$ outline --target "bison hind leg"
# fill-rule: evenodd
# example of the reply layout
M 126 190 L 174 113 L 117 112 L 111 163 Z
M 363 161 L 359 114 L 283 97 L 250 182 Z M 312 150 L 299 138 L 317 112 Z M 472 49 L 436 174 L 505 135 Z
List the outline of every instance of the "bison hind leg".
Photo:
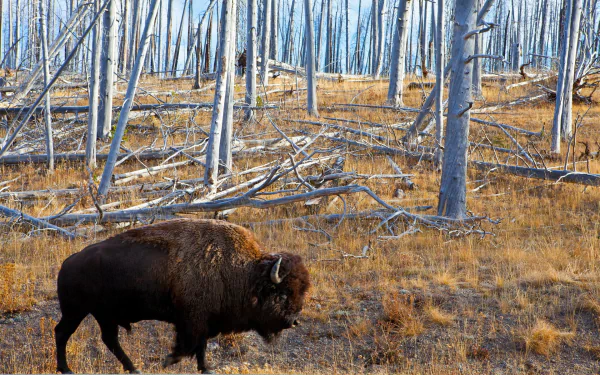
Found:
M 116 323 L 102 320 L 97 318 L 99 324 L 101 329 L 102 339 L 104 343 L 107 347 L 116 357 L 120 361 L 123 366 L 124 370 L 130 373 L 139 373 L 130 359 L 123 350 L 119 343 L 118 336 L 118 326 Z
M 66 355 L 66 346 L 69 339 L 76 330 L 81 322 L 88 313 L 79 313 L 75 314 L 69 313 L 63 309 L 63 313 L 60 322 L 56 325 L 55 330 L 56 353 L 57 359 L 57 371 L 64 374 L 68 374 L 73 373 L 67 364 Z

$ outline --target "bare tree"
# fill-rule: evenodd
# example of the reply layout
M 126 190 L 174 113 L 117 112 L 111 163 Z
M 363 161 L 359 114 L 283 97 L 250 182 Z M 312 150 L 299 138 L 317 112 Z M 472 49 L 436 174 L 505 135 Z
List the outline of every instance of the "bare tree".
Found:
M 270 48 L 271 40 L 270 32 L 271 24 L 271 4 L 272 0 L 264 0 L 263 4 L 262 29 L 261 56 L 261 84 L 263 87 L 267 87 L 269 78 L 268 75 L 268 62 L 270 54 L 269 52 Z
M 98 194 L 101 200 L 105 198 L 111 183 L 111 179 L 127 124 L 130 112 L 141 73 L 150 42 L 150 37 L 153 31 L 159 0 L 152 0 L 149 6 L 148 14 L 141 40 L 141 44 L 137 54 L 134 67 L 131 74 L 127 90 L 113 139 L 112 140 L 110 150 L 102 176 L 98 190 Z
M 436 146 L 436 152 L 434 161 L 438 169 L 441 169 L 443 154 L 442 148 L 444 125 L 444 110 L 443 101 L 444 79 L 444 61 L 445 49 L 444 36 L 445 32 L 444 17 L 444 0 L 437 0 L 437 21 L 435 42 L 436 44 L 436 85 L 435 87 L 437 91 L 436 96 L 436 106 L 435 110 L 436 126 L 435 136 Z
M 231 50 L 230 45 L 232 37 L 231 29 L 235 28 L 233 14 L 235 0 L 223 0 L 221 27 L 221 41 L 217 66 L 217 75 L 213 111 L 211 122 L 211 126 L 207 150 L 205 176 L 205 183 L 211 190 L 215 191 L 219 167 L 219 158 L 220 152 L 221 134 L 223 130 L 223 124 L 226 119 L 226 109 L 227 81 L 229 77 L 230 60 L 234 57 L 230 56 Z M 263 35 L 264 47 L 268 50 L 268 38 L 265 42 Z M 263 62 L 268 60 L 268 54 L 265 56 L 263 49 Z M 265 28 L 267 27 L 268 21 L 266 21 Z
M 575 63 L 579 34 L 579 30 L 582 7 L 582 0 L 566 1 L 566 6 L 564 32 L 556 95 L 556 100 L 552 133 L 552 138 L 551 151 L 554 153 L 560 153 L 560 141 L 561 135 L 566 138 L 571 136 L 572 108 L 572 91 L 575 68 Z
M 169 64 L 171 57 L 171 47 L 172 29 L 173 7 L 173 0 L 167 0 L 168 2 L 167 16 L 166 45 L 165 55 L 164 70 L 164 76 L 166 76 L 169 69 Z
M 254 112 L 252 108 L 256 106 L 256 91 L 257 85 L 256 81 L 257 67 L 257 0 L 247 0 L 247 26 L 246 71 L 246 103 L 248 107 L 245 114 L 246 120 L 250 121 L 254 119 Z
M 44 85 L 48 86 L 50 79 L 47 38 L 46 22 L 44 0 L 40 0 L 39 3 L 39 11 L 40 15 L 39 20 L 40 25 L 39 29 L 42 48 L 42 57 L 44 69 Z M 49 91 L 45 96 L 45 110 L 44 115 L 46 130 L 46 146 L 48 158 L 47 165 L 50 171 L 54 170 L 54 155 L 51 113 L 51 96 Z M 0 16 L 1 18 L 1 11 Z
M 408 36 L 408 14 L 413 0 L 398 0 L 397 18 L 395 23 L 395 27 L 393 35 L 390 72 L 390 79 L 388 91 L 388 102 L 395 106 L 399 106 L 403 105 L 403 84 L 405 75 L 406 47 Z
M 221 134 L 219 150 L 219 168 L 225 172 L 231 172 L 232 164 L 232 149 L 233 127 L 234 103 L 235 79 L 235 64 L 236 48 L 237 22 L 236 18 L 237 12 L 237 1 L 232 1 L 232 7 L 230 19 L 231 25 L 229 33 L 229 49 L 227 62 L 229 65 L 227 69 L 227 82 L 223 121 L 223 128 Z
M 101 52 L 101 65 L 100 70 L 102 74 L 100 85 L 100 101 L 99 106 L 97 138 L 107 139 L 110 133 L 112 122 L 112 108 L 113 94 L 116 66 L 116 48 L 118 24 L 116 16 L 116 0 L 111 0 L 108 11 L 104 13 L 105 45 Z
M 319 116 L 318 109 L 316 87 L 316 71 L 314 38 L 313 29 L 312 8 L 309 0 L 304 0 L 305 14 L 305 22 L 306 34 L 305 38 L 306 60 L 306 68 L 308 89 L 307 98 L 307 109 L 308 113 L 315 116 Z
M 86 149 L 86 158 L 88 167 L 92 169 L 96 168 L 96 143 L 98 124 L 99 88 L 100 86 L 100 63 L 102 31 L 101 22 L 99 21 L 94 27 L 92 38 L 92 44 L 91 71 L 89 93 L 89 104 L 90 110 L 88 116 L 88 127 Z M 98 12 L 98 4 L 96 1 L 95 6 Z
M 472 104 L 472 70 L 475 39 L 473 30 L 475 29 L 477 14 L 475 0 L 456 0 L 454 29 L 451 52 L 451 77 L 449 91 L 448 117 L 444 151 L 442 175 L 439 198 L 438 215 L 459 219 L 466 219 L 466 179 L 470 110 Z

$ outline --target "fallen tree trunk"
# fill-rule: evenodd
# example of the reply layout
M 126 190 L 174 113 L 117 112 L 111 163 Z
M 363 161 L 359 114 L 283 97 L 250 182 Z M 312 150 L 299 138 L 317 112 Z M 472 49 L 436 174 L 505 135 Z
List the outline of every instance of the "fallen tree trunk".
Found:
M 184 109 L 189 109 L 212 108 L 214 103 L 162 103 L 160 104 L 149 104 L 135 105 L 131 107 L 131 111 L 160 111 Z M 50 111 L 54 114 L 76 113 L 76 114 L 89 112 L 90 108 L 89 106 L 52 106 Z M 22 111 L 29 111 L 31 107 L 14 107 L 12 108 L 0 108 L 0 115 L 5 114 L 14 114 L 19 113 Z M 266 105 L 264 106 L 251 108 L 254 110 L 269 109 L 275 109 L 278 107 L 271 105 Z M 37 114 L 41 113 L 45 108 L 38 107 L 32 112 Z M 245 108 L 249 108 L 245 105 L 235 105 L 234 108 L 238 109 Z M 113 111 L 120 111 L 123 106 L 113 106 Z
M 511 130 L 525 135 L 532 136 L 541 137 L 543 132 L 543 128 L 540 132 L 534 132 L 523 129 L 508 125 L 504 124 L 487 121 L 475 118 L 471 118 L 471 121 L 477 123 L 495 127 L 502 128 L 507 130 Z
M 539 179 L 557 182 L 563 182 L 579 184 L 590 186 L 600 186 L 600 175 L 596 174 L 591 174 L 566 170 L 557 170 L 530 168 L 525 167 L 491 163 L 479 161 L 469 161 L 469 164 L 479 170 L 486 171 L 495 170 L 504 173 L 530 178 Z
M 504 173 L 524 177 L 560 182 L 572 183 L 590 186 L 600 186 L 600 175 L 578 172 L 567 170 L 551 170 L 523 167 L 469 160 L 468 165 L 483 171 L 498 170 Z M 433 161 L 433 155 L 428 153 L 417 153 L 384 146 L 378 146 L 336 137 L 322 136 L 322 137 L 332 141 L 350 144 L 356 146 L 370 148 L 383 154 L 403 156 L 418 161 Z M 301 133 L 310 133 L 301 131 Z
M 0 165 L 11 165 L 23 163 L 46 163 L 48 156 L 45 154 L 35 154 L 33 155 L 9 155 L 0 157 Z M 170 156 L 178 151 L 157 151 L 143 152 L 136 155 L 141 160 L 152 160 L 159 159 Z M 71 154 L 67 153 L 63 153 L 59 154 L 55 154 L 54 157 L 55 162 L 64 162 L 85 161 L 85 154 L 81 153 L 75 153 Z M 192 156 L 205 154 L 204 152 L 198 151 L 185 151 Z M 95 157 L 99 160 L 106 160 L 109 154 L 99 154 Z M 120 156 L 125 156 L 128 154 L 120 154 Z
M 39 219 L 33 217 L 16 210 L 0 205 L 0 213 L 7 217 L 11 218 L 20 219 L 31 224 L 36 227 L 41 229 L 50 230 L 54 231 L 65 237 L 69 239 L 75 239 L 76 235 L 64 229 L 51 224 L 46 221 Z
M 352 185 L 322 189 L 318 189 L 310 192 L 277 198 L 269 200 L 253 199 L 251 195 L 245 194 L 239 197 L 219 200 L 214 201 L 189 204 L 187 203 L 175 204 L 167 206 L 124 211 L 108 212 L 102 215 L 96 214 L 67 214 L 52 220 L 53 223 L 64 225 L 79 223 L 88 223 L 97 222 L 98 224 L 105 223 L 133 222 L 140 218 L 147 218 L 159 215 L 177 214 L 178 213 L 215 212 L 240 207 L 249 207 L 263 209 L 271 208 L 281 205 L 304 201 L 320 197 L 335 195 L 350 194 L 362 192 L 373 194 L 367 187 Z M 396 210 L 393 206 L 390 206 L 379 200 L 377 201 L 388 209 Z

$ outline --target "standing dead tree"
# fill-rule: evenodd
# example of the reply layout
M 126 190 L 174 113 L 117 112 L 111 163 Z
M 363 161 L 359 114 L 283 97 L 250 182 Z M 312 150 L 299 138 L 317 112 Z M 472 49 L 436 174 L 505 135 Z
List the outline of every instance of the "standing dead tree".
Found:
M 399 0 L 398 4 L 397 17 L 393 34 L 390 73 L 390 78 L 388 92 L 388 103 L 395 106 L 403 106 L 403 88 L 405 72 L 406 48 L 408 37 L 408 16 L 412 0 Z
M 235 21 L 233 11 L 235 8 L 234 0 L 223 0 L 221 27 L 221 37 L 218 62 L 217 67 L 217 75 L 214 100 L 214 104 L 209 139 L 207 149 L 205 176 L 205 185 L 215 191 L 219 168 L 219 159 L 222 135 L 224 124 L 227 120 L 226 105 L 226 101 L 228 81 L 234 77 L 229 74 L 233 67 L 230 60 L 235 59 L 231 54 L 232 50 L 231 46 L 235 37 Z M 268 45 L 263 36 L 264 48 L 268 49 Z M 268 59 L 263 61 L 263 66 L 267 68 Z M 268 21 L 264 27 L 267 28 Z
M 117 68 L 116 61 L 116 46 L 118 30 L 118 24 L 116 15 L 117 1 L 111 0 L 108 11 L 104 15 L 103 23 L 104 29 L 104 42 L 101 54 L 100 68 L 101 76 L 100 87 L 99 91 L 100 97 L 98 116 L 97 138 L 107 139 L 110 133 L 112 122 L 112 106 L 115 77 L 115 73 Z
M 458 219 L 463 219 L 467 217 L 466 204 L 466 180 L 470 110 L 472 106 L 472 70 L 475 39 L 476 4 L 476 0 L 457 0 L 455 12 L 454 33 L 452 44 L 450 65 L 452 70 L 449 92 L 448 116 L 442 174 L 439 198 L 438 215 Z
M 48 54 L 47 36 L 45 10 L 45 5 L 43 0 L 39 1 L 40 25 L 39 29 L 40 33 L 40 39 L 42 47 L 42 57 L 44 69 L 44 85 L 47 86 L 49 82 L 50 78 Z M 46 146 L 48 158 L 47 166 L 51 172 L 54 168 L 54 158 L 53 156 L 54 152 L 52 130 L 52 124 L 50 108 L 51 106 L 51 96 L 49 91 L 45 96 L 45 114 L 44 112 L 46 131 Z
M 551 151 L 554 153 L 560 153 L 560 142 L 561 136 L 566 139 L 571 138 L 572 126 L 572 107 L 573 85 L 575 70 L 575 64 L 577 56 L 577 48 L 579 40 L 580 24 L 582 9 L 582 0 L 575 0 L 571 1 L 567 1 L 566 8 L 562 49 L 556 94 L 556 100 L 552 133 L 552 138 Z
M 150 36 L 153 31 L 159 0 L 152 0 L 149 7 L 148 15 L 142 36 L 141 43 L 131 75 L 127 90 L 113 139 L 112 140 L 109 154 L 102 176 L 98 190 L 98 195 L 101 201 L 105 198 L 111 183 L 111 179 L 127 124 L 131 107 L 133 103 L 139 79 L 150 42 Z
M 306 68 L 308 89 L 307 94 L 307 110 L 310 115 L 318 116 L 316 85 L 316 74 L 315 49 L 313 32 L 314 26 L 313 28 L 312 8 L 309 0 L 304 0 L 305 13 L 305 19 L 306 35 L 305 39 L 306 61 Z
M 246 103 L 248 107 L 245 114 L 246 120 L 250 121 L 254 119 L 254 112 L 252 108 L 256 106 L 256 96 L 257 84 L 256 80 L 257 68 L 257 26 L 258 22 L 257 17 L 257 9 L 258 7 L 257 0 L 247 0 L 247 40 L 246 73 Z

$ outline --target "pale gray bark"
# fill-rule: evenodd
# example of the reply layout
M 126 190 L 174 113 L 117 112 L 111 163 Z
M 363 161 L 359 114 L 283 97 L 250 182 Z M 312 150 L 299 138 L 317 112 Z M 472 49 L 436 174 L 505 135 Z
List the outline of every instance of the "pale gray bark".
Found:
M 21 44 L 21 26 L 20 22 L 21 18 L 21 11 L 20 0 L 15 0 L 15 14 L 14 37 L 15 44 L 14 53 L 14 63 L 13 68 L 18 69 L 21 62 L 21 55 L 20 57 L 21 52 L 20 48 Z
M 307 110 L 310 115 L 318 116 L 318 109 L 316 87 L 316 72 L 315 51 L 313 27 L 312 8 L 309 0 L 304 0 L 305 26 L 306 33 L 305 38 L 306 61 L 307 83 L 308 86 L 307 91 Z
M 279 33 L 279 22 L 278 18 L 279 14 L 279 0 L 271 0 L 272 4 L 271 5 L 271 44 L 270 55 L 273 60 L 278 60 L 279 52 L 279 45 L 278 41 Z
M 247 33 L 246 76 L 246 103 L 249 107 L 245 113 L 246 120 L 250 121 L 254 119 L 254 112 L 251 108 L 256 106 L 257 81 L 256 82 L 257 68 L 257 0 L 247 0 Z
M 232 36 L 231 29 L 235 28 L 233 15 L 232 12 L 234 8 L 233 0 L 223 0 L 222 17 L 220 34 L 222 38 L 219 50 L 219 56 L 217 66 L 217 75 L 213 111 L 212 116 L 210 134 L 207 149 L 205 176 L 205 184 L 212 190 L 216 189 L 217 176 L 218 177 L 221 134 L 223 130 L 223 124 L 226 119 L 226 112 L 225 108 L 227 91 L 227 81 L 229 76 L 230 60 L 234 57 L 230 56 L 231 49 L 230 45 Z M 265 43 L 265 47 L 268 57 L 268 40 L 263 40 Z M 267 64 L 268 58 L 263 61 L 263 67 Z M 268 28 L 268 20 L 263 27 Z M 270 0 L 266 0 L 266 4 L 270 3 Z
M 350 40 L 349 19 L 349 0 L 345 0 L 345 22 L 346 36 L 345 41 L 346 46 L 345 65 L 345 70 L 346 74 L 350 74 Z
M 90 110 L 88 116 L 88 124 L 86 148 L 86 158 L 88 167 L 92 169 L 96 168 L 96 143 L 98 124 L 98 114 L 100 86 L 100 60 L 102 40 L 102 25 L 99 20 L 94 27 L 92 35 L 92 46 L 90 83 L 89 94 L 89 102 Z M 98 4 L 96 3 L 96 10 L 98 10 Z
M 467 37 L 468 32 L 475 29 L 477 14 L 475 0 L 457 0 L 456 5 L 453 37 L 450 62 L 452 69 L 449 91 L 448 116 L 445 142 L 442 174 L 439 198 L 438 215 L 458 219 L 463 219 L 467 217 L 466 204 L 466 183 L 467 159 L 470 111 L 472 104 L 472 73 L 473 63 L 469 56 L 473 55 L 475 40 L 474 36 Z
M 270 51 L 271 31 L 271 0 L 264 0 L 263 4 L 262 29 L 261 57 L 261 84 L 265 89 L 268 85 L 268 62 L 270 54 L 269 51 Z
M 580 33 L 582 10 L 582 0 L 573 0 L 572 7 L 572 13 L 570 39 L 567 63 L 567 67 L 565 71 L 566 77 L 564 77 L 565 81 L 564 92 L 564 107 L 562 115 L 562 131 L 561 131 L 563 139 L 568 141 L 572 135 L 572 117 L 573 89 L 578 51 L 580 37 Z
M 169 68 L 169 64 L 171 57 L 171 47 L 172 29 L 173 7 L 173 0 L 167 0 L 168 2 L 167 16 L 166 45 L 165 55 L 164 70 L 164 75 L 166 78 Z
M 403 84 L 405 75 L 406 47 L 408 36 L 408 15 L 412 4 L 412 0 L 398 0 L 397 18 L 393 34 L 390 73 L 390 77 L 387 102 L 395 106 L 403 106 Z
M 323 25 L 325 17 L 325 8 L 327 0 L 321 0 L 321 8 L 319 16 L 319 23 L 316 48 L 316 69 L 319 70 L 321 58 L 322 37 L 323 29 Z
M 39 1 L 40 25 L 40 39 L 42 46 L 42 57 L 44 69 L 44 86 L 48 85 L 50 78 L 48 54 L 47 35 L 45 20 L 46 22 L 44 0 Z M 45 96 L 45 110 L 44 115 L 46 130 L 46 147 L 48 158 L 48 164 L 47 162 L 48 169 L 52 171 L 54 168 L 54 152 L 52 130 L 52 124 L 50 108 L 51 106 L 51 97 L 49 92 Z
M 121 74 L 125 76 L 127 69 L 127 64 L 129 53 L 129 26 L 130 0 L 122 0 L 124 9 L 122 18 L 123 24 L 123 33 L 122 38 L 120 59 L 121 69 Z
M 196 57 L 196 61 L 195 78 L 194 82 L 193 89 L 198 89 L 201 87 L 202 63 L 202 24 L 199 20 L 197 29 L 196 40 L 196 45 L 195 49 Z
M 567 1 L 565 16 L 565 21 L 563 39 L 556 94 L 556 100 L 552 133 L 551 151 L 554 153 L 560 153 L 560 143 L 561 135 L 565 137 L 564 131 L 567 125 L 564 121 L 573 116 L 569 114 L 565 115 L 565 111 L 572 112 L 572 104 L 569 100 L 570 97 L 572 101 L 572 82 L 574 71 L 575 60 L 570 61 L 571 55 L 571 45 L 575 44 L 574 48 L 576 49 L 577 40 L 575 36 L 578 35 L 579 22 L 582 0 Z
M 441 168 L 442 166 L 443 151 L 442 146 L 444 130 L 444 109 L 443 102 L 444 80 L 444 65 L 445 45 L 444 38 L 445 34 L 444 11 L 444 0 L 437 0 L 437 24 L 435 41 L 436 45 L 435 49 L 436 53 L 436 108 L 435 107 L 436 125 L 435 137 L 436 143 L 436 151 L 434 161 L 437 168 Z
M 97 137 L 104 139 L 108 138 L 110 133 L 112 122 L 112 107 L 114 83 L 116 78 L 115 74 L 116 68 L 116 50 L 118 23 L 116 15 L 116 0 L 112 0 L 108 10 L 104 15 L 104 23 L 106 43 L 102 51 L 101 60 L 101 67 L 100 98 L 98 118 L 98 122 Z
M 228 69 L 227 74 L 227 83 L 225 103 L 225 112 L 223 118 L 223 129 L 221 135 L 219 151 L 219 167 L 226 172 L 230 172 L 232 167 L 232 149 L 233 127 L 234 103 L 235 79 L 235 67 L 236 45 L 237 23 L 236 17 L 237 13 L 237 0 L 232 1 L 230 36 L 229 47 Z
M 372 0 L 371 13 L 371 52 L 370 50 L 371 74 L 376 77 L 378 76 L 377 68 L 378 63 L 377 61 L 378 57 L 379 35 L 379 20 L 378 13 L 379 5 L 379 0 Z
M 130 78 L 119 119 L 111 145 L 109 154 L 98 190 L 98 195 L 101 201 L 104 199 L 109 189 L 113 172 L 129 116 L 129 112 L 134 100 L 136 89 L 148 49 L 154 26 L 159 0 L 152 0 L 149 7 L 148 14 L 142 36 L 141 43 Z

